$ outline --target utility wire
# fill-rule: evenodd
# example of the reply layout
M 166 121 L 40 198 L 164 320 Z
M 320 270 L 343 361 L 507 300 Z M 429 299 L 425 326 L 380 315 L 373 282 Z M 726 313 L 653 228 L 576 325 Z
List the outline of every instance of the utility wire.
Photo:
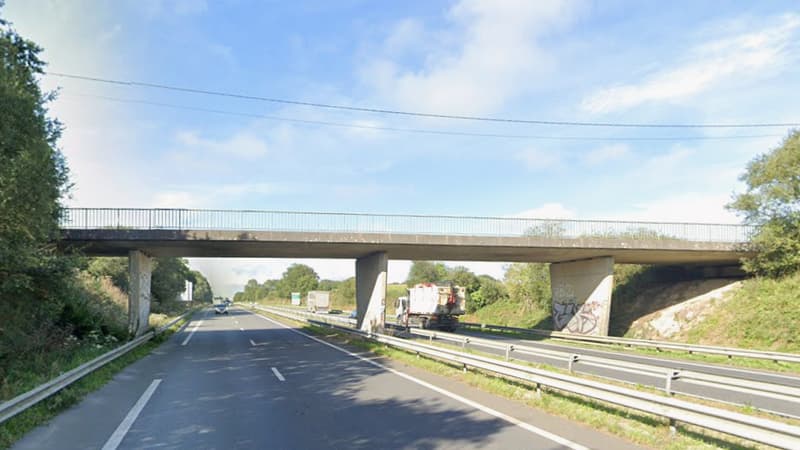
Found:
M 543 140 L 603 141 L 677 141 L 700 140 L 724 140 L 751 139 L 773 137 L 780 137 L 781 135 L 760 134 L 756 135 L 710 136 L 684 136 L 670 137 L 666 136 L 648 137 L 567 136 L 528 135 L 485 133 L 409 128 L 389 127 L 303 119 L 275 116 L 198 107 L 135 99 L 129 99 L 82 93 L 72 93 L 67 92 L 66 96 L 84 97 L 122 103 L 130 103 L 147 105 L 180 110 L 185 110 L 218 114 L 306 124 L 356 129 L 426 134 L 497 138 Z
M 457 115 L 417 112 L 331 104 L 284 99 L 201 89 L 170 85 L 136 81 L 119 80 L 56 72 L 44 72 L 48 75 L 58 77 L 118 85 L 144 87 L 182 92 L 285 104 L 330 109 L 394 115 L 458 120 L 523 124 L 569 126 L 600 127 L 645 128 L 757 128 L 780 127 L 793 127 L 800 126 L 800 122 L 774 123 L 756 123 L 700 124 L 680 123 L 668 124 L 646 123 L 627 123 L 533 120 Z

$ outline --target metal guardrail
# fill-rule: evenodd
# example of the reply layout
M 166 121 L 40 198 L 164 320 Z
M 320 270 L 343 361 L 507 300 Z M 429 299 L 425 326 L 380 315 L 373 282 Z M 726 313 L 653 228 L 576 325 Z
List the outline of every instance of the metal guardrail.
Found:
M 725 376 L 714 375 L 690 370 L 668 368 L 639 363 L 635 363 L 588 355 L 584 355 L 574 352 L 551 350 L 512 344 L 503 344 L 496 341 L 468 336 L 463 336 L 450 333 L 416 329 L 409 329 L 408 332 L 414 335 L 428 337 L 431 341 L 439 339 L 455 343 L 465 349 L 472 346 L 488 348 L 504 351 L 506 360 L 510 361 L 513 354 L 523 354 L 567 362 L 568 371 L 572 373 L 577 365 L 586 365 L 658 377 L 665 380 L 663 390 L 668 394 L 673 395 L 672 383 L 676 380 L 744 393 L 767 396 L 796 404 L 799 413 L 791 417 L 800 417 L 800 388 L 777 384 Z
M 402 327 L 387 323 L 387 326 L 403 330 L 413 335 L 426 337 L 430 340 L 443 340 L 459 346 L 463 349 L 470 347 L 488 348 L 503 351 L 506 361 L 511 361 L 513 354 L 522 354 L 557 361 L 566 362 L 570 374 L 579 366 L 591 366 L 612 369 L 616 371 L 645 375 L 664 380 L 663 390 L 670 395 L 674 394 L 673 382 L 677 380 L 697 385 L 712 386 L 719 389 L 760 396 L 764 396 L 796 404 L 798 413 L 792 414 L 776 411 L 770 411 L 776 414 L 792 417 L 800 417 L 800 388 L 785 385 L 726 376 L 720 376 L 691 370 L 671 368 L 580 354 L 580 351 L 564 351 L 545 349 L 515 344 L 506 344 L 493 340 L 444 332 Z M 355 326 L 355 319 L 311 313 L 289 308 L 271 307 L 277 310 L 315 320 L 350 327 Z M 734 402 L 726 402 L 733 404 L 741 404 Z
M 744 414 L 689 402 L 589 380 L 457 351 L 414 342 L 381 334 L 369 334 L 347 327 L 328 323 L 324 321 L 270 308 L 255 307 L 260 310 L 291 319 L 326 325 L 399 348 L 448 362 L 481 369 L 534 384 L 538 389 L 542 386 L 633 409 L 669 419 L 672 426 L 680 422 L 781 448 L 792 449 L 800 448 L 800 427 Z
M 684 351 L 690 353 L 721 355 L 731 358 L 736 357 L 765 360 L 771 360 L 777 362 L 800 363 L 800 355 L 789 353 L 762 351 L 715 346 L 708 346 L 661 341 L 613 337 L 587 336 L 544 330 L 529 329 L 487 324 L 460 322 L 460 326 L 485 330 L 517 333 L 548 337 L 555 339 L 603 344 L 613 344 L 634 347 L 652 348 L 658 350 L 667 350 Z
M 202 230 L 230 230 L 253 231 L 373 233 L 435 235 L 457 235 L 511 237 L 535 237 L 551 239 L 576 239 L 580 238 L 641 240 L 650 241 L 673 240 L 701 242 L 742 243 L 747 242 L 755 229 L 748 225 L 665 222 L 535 219 L 531 218 L 378 214 L 238 210 L 96 208 L 64 208 L 60 223 L 62 229 Z
M 151 331 L 85 363 L 31 390 L 0 404 L 0 424 L 69 386 L 91 373 L 140 346 L 171 327 L 195 311 L 189 311 L 178 317 L 161 327 Z

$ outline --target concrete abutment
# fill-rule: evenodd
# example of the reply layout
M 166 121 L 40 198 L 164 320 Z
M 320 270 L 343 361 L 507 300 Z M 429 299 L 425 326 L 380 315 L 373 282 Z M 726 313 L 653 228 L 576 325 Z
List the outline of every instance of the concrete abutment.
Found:
M 357 326 L 360 330 L 368 332 L 381 331 L 384 326 L 386 293 L 387 287 L 388 258 L 386 252 L 377 252 L 356 259 L 356 288 Z
M 553 304 L 552 311 L 554 330 L 576 334 L 602 336 L 607 336 L 609 331 L 609 323 L 611 308 L 611 297 L 613 285 L 614 257 L 607 256 L 596 258 L 550 264 L 550 271 L 552 299 Z
M 149 320 L 151 296 L 151 279 L 153 266 L 151 257 L 140 251 L 129 251 L 129 308 L 128 312 L 129 324 L 129 332 L 138 337 L 145 333 L 149 327 Z

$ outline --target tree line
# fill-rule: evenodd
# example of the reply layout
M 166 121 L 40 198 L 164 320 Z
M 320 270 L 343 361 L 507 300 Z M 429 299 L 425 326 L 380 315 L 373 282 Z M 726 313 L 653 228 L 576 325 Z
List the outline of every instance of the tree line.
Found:
M 127 318 L 127 260 L 123 258 L 88 258 L 77 255 L 65 255 L 57 252 L 57 242 L 60 238 L 59 222 L 64 210 L 62 202 L 70 193 L 69 168 L 58 143 L 63 127 L 59 121 L 48 114 L 48 104 L 56 98 L 56 92 L 44 92 L 39 85 L 39 78 L 44 74 L 45 62 L 40 58 L 41 48 L 18 33 L 0 16 L 0 305 L 3 309 L 0 321 L 0 400 L 13 394 L 19 380 L 34 374 L 58 373 L 77 353 L 128 339 Z M 195 297 L 211 300 L 212 292 L 207 280 L 200 273 L 189 270 L 184 261 L 176 258 L 158 258 L 153 276 L 154 312 L 165 311 L 184 286 L 184 279 L 196 281 Z M 105 282 L 107 276 L 122 292 L 114 291 Z
M 450 267 L 440 262 L 422 261 L 413 261 L 404 286 L 393 285 L 389 287 L 388 302 L 405 293 L 405 288 L 426 282 L 451 282 L 466 289 L 468 296 L 467 309 L 471 312 L 504 299 L 509 299 L 522 303 L 526 309 L 549 307 L 550 298 L 548 265 L 539 263 L 519 263 L 509 265 L 502 280 L 483 274 L 479 276 L 464 266 Z M 249 279 L 242 290 L 234 294 L 234 302 L 256 302 L 262 300 L 288 300 L 292 292 L 299 292 L 304 298 L 310 290 L 331 290 L 335 305 L 353 305 L 355 301 L 355 278 L 351 277 L 341 281 L 321 279 L 314 269 L 304 264 L 292 264 L 279 279 L 270 279 L 260 282 L 255 279 Z

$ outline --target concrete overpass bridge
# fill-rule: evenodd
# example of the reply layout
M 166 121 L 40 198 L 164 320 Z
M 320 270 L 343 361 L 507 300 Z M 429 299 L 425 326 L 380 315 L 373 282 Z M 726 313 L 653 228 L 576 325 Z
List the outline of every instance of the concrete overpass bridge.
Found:
M 557 329 L 590 334 L 607 335 L 614 263 L 690 265 L 711 269 L 738 265 L 753 229 L 742 225 L 480 217 L 255 211 L 168 209 L 119 209 L 73 208 L 66 210 L 61 222 L 62 238 L 59 245 L 66 251 L 78 250 L 89 256 L 128 256 L 130 260 L 131 290 L 130 294 L 131 328 L 140 334 L 146 327 L 149 311 L 151 256 L 216 257 L 344 258 L 356 260 L 357 310 L 359 327 L 367 329 L 383 326 L 388 259 L 521 262 L 550 262 L 554 320 Z

